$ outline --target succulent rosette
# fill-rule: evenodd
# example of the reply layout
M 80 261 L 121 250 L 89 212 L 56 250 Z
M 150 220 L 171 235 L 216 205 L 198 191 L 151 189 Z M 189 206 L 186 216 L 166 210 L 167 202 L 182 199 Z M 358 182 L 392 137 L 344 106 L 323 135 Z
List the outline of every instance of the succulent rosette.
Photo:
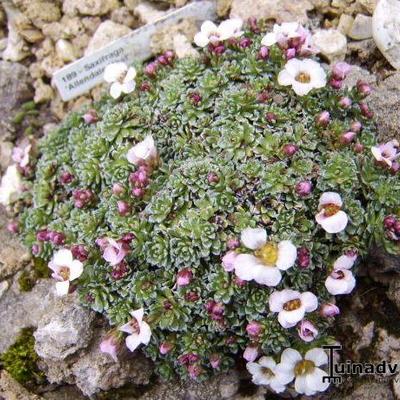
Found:
M 296 24 L 277 27 L 268 37 L 264 22 L 248 26 L 235 19 L 221 24 L 204 24 L 195 39 L 202 57 L 177 59 L 168 51 L 143 67 L 115 66 L 107 70 L 112 93 L 83 111 L 70 114 L 59 128 L 41 139 L 35 173 L 23 178 L 14 167 L 2 180 L 1 200 L 16 212 L 20 209 L 19 230 L 35 256 L 51 263 L 57 281 L 67 286 L 71 279 L 83 303 L 106 316 L 119 340 L 105 338 L 101 349 L 115 358 L 124 342 L 131 351 L 141 351 L 155 361 L 156 372 L 168 379 L 177 374 L 184 378 L 201 379 L 232 367 L 236 358 L 244 356 L 254 381 L 280 393 L 289 387 L 307 395 L 325 390 L 328 386 L 320 381 L 327 361 L 320 346 L 330 341 L 330 325 L 339 312 L 334 295 L 346 295 L 355 289 L 357 268 L 354 254 L 360 262 L 375 242 L 394 254 L 399 253 L 400 184 L 397 167 L 398 143 L 380 144 L 366 97 L 370 89 L 361 83 L 350 89 L 343 84 L 349 67 L 343 63 L 329 70 L 322 68 L 310 44 L 310 33 Z M 15 197 L 25 180 L 33 192 Z M 59 250 L 69 256 L 59 261 Z M 73 257 L 63 249 L 73 249 Z

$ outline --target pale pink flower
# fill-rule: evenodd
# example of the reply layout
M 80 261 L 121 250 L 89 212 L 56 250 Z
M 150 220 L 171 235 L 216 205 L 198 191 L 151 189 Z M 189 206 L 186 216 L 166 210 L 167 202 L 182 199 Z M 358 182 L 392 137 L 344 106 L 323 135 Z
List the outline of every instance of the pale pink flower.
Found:
M 399 142 L 395 138 L 387 143 L 376 146 L 371 147 L 372 154 L 378 162 L 384 163 L 390 168 L 395 160 L 400 156 Z
M 103 248 L 103 258 L 113 266 L 114 266 L 122 262 L 125 257 L 129 251 L 129 246 L 123 241 L 117 241 L 111 238 L 103 238 L 104 242 L 103 243 L 104 247 Z
M 228 251 L 222 258 L 222 263 L 225 270 L 225 271 L 230 272 L 234 270 L 234 262 L 238 254 L 234 251 Z
M 150 341 L 151 337 L 151 331 L 150 327 L 143 319 L 144 311 L 142 307 L 130 313 L 132 317 L 131 321 L 130 321 L 119 328 L 120 331 L 125 332 L 129 334 L 126 338 L 126 344 L 129 350 L 133 352 L 137 347 L 141 344 L 147 345 Z
M 139 165 L 146 164 L 151 165 L 156 162 L 158 158 L 158 154 L 153 137 L 149 135 L 142 141 L 138 143 L 129 150 L 127 154 L 127 158 L 129 162 L 135 165 Z
M 342 231 L 346 228 L 348 221 L 348 217 L 346 213 L 341 210 L 343 203 L 341 196 L 335 192 L 326 192 L 321 195 L 319 202 L 319 211 L 315 218 L 317 223 L 321 225 L 324 230 L 329 233 L 338 233 Z
M 318 330 L 314 325 L 313 323 L 307 320 L 302 320 L 299 325 L 298 328 L 298 332 L 299 336 L 302 340 L 306 342 L 310 342 L 314 340 L 318 334 Z

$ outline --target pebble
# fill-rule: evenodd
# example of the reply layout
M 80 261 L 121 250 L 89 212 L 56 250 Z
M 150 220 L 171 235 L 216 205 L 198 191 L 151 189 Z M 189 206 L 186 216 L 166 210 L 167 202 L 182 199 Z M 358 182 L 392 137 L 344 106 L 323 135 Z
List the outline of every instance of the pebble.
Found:
M 347 48 L 347 40 L 345 36 L 338 30 L 334 29 L 330 29 L 326 30 L 319 30 L 312 36 L 313 43 L 319 50 L 322 55 L 331 63 L 344 60 L 346 54 Z
M 348 36 L 352 38 L 352 39 L 359 40 L 367 39 L 372 37 L 372 17 L 366 16 L 362 14 L 358 14 L 356 17 L 348 34 Z

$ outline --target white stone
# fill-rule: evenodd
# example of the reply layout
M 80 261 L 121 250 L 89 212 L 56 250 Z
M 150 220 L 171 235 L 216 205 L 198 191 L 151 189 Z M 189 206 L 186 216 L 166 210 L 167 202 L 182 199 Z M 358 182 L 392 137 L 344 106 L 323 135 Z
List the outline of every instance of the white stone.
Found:
M 74 60 L 75 60 L 76 57 L 74 48 L 72 44 L 68 41 L 64 39 L 59 39 L 56 43 L 55 49 L 59 58 L 66 62 L 70 62 Z
M 354 21 L 354 19 L 352 16 L 345 14 L 341 14 L 337 28 L 337 30 L 338 30 L 345 35 L 349 35 L 348 34 L 350 31 Z
M 375 9 L 378 2 L 378 0 L 358 0 L 358 4 L 367 12 L 372 15 Z
M 119 6 L 118 0 L 63 0 L 63 12 L 69 16 L 73 16 L 77 14 L 96 16 L 97 15 L 104 15 L 116 8 L 120 7 Z
M 349 37 L 356 40 L 362 40 L 367 39 L 372 37 L 372 17 L 366 16 L 362 14 L 358 14 L 356 17 L 348 34 Z
M 319 51 L 330 63 L 338 61 L 344 60 L 346 54 L 347 46 L 347 39 L 342 33 L 337 30 L 333 29 L 326 30 L 320 30 L 316 31 L 312 38 L 314 44 L 319 50 Z
M 136 8 L 135 6 L 134 12 L 135 14 L 143 24 L 149 24 L 154 22 L 163 17 L 166 13 L 166 11 L 159 10 L 156 6 L 151 3 L 144 1 L 146 2 L 141 2 Z
M 92 38 L 89 43 L 87 48 L 85 52 L 85 57 L 100 49 L 112 42 L 130 33 L 131 29 L 123 25 L 114 22 L 110 20 L 108 20 L 100 24 Z
M 173 38 L 173 48 L 178 58 L 182 58 L 190 56 L 194 57 L 198 57 L 199 55 L 198 51 L 194 48 L 188 39 L 184 34 L 178 33 Z
M 400 1 L 396 0 L 380 0 L 375 9 L 372 19 L 372 33 L 377 46 L 384 56 L 392 66 L 398 70 L 400 70 Z

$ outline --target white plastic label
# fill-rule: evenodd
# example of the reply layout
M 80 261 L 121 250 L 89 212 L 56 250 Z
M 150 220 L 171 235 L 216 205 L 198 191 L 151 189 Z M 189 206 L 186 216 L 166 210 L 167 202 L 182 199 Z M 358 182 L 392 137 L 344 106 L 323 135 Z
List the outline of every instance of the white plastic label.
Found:
M 194 18 L 198 21 L 203 21 L 207 19 L 214 19 L 216 15 L 216 7 L 214 1 L 196 1 L 168 14 L 151 24 L 146 25 L 132 32 L 95 52 L 72 63 L 55 72 L 53 78 L 53 82 L 57 88 L 63 100 L 67 101 L 77 96 L 84 94 L 99 83 L 103 82 L 103 73 L 106 66 L 112 63 L 122 61 L 128 64 L 135 62 L 140 62 L 146 60 L 152 56 L 150 45 L 152 35 L 160 29 L 162 29 L 171 24 L 176 23 L 185 18 Z

